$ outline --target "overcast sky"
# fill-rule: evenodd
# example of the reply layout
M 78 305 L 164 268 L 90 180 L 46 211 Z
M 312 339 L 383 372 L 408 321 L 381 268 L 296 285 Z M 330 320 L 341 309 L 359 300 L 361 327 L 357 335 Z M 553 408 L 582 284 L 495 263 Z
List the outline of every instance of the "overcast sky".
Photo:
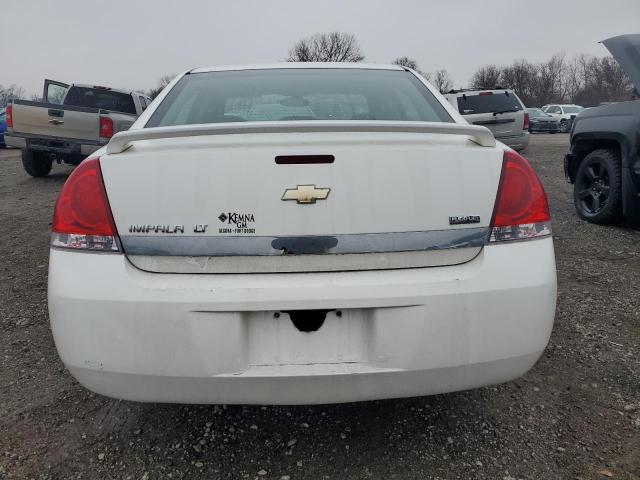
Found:
M 431 71 L 442 68 L 449 70 L 457 86 L 465 86 L 477 67 L 488 63 L 505 64 L 521 58 L 534 62 L 548 59 L 553 53 L 605 55 L 606 50 L 598 41 L 615 35 L 640 31 L 640 0 L 518 0 L 462 1 L 394 0 L 389 1 L 359 0 L 237 0 L 225 2 L 209 0 L 0 0 L 0 85 L 22 85 L 29 94 L 41 92 L 43 78 L 145 90 L 155 86 L 159 77 L 198 66 L 283 61 L 294 41 L 317 32 L 342 31 L 356 35 L 368 62 L 389 63 L 396 57 L 405 55 L 416 59 L 422 70 Z

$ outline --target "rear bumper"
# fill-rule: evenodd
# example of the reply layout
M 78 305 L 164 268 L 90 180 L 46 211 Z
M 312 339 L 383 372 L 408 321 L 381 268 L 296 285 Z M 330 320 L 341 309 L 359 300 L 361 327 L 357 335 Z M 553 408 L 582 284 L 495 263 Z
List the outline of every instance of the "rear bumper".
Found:
M 515 150 L 524 150 L 528 146 L 529 142 L 529 135 L 530 135 L 528 131 L 524 131 L 520 134 L 512 136 L 500 137 L 496 137 L 496 141 L 497 140 L 514 149 Z
M 5 133 L 4 138 L 6 145 L 9 146 L 22 149 L 26 148 L 26 140 L 25 138 L 13 136 Z
M 84 141 L 75 139 L 40 136 L 23 135 L 14 133 L 10 134 L 5 134 L 6 144 L 17 148 L 71 156 L 80 156 L 85 157 L 90 155 L 103 146 L 105 142 Z
M 302 274 L 193 275 L 187 274 L 151 274 L 136 269 L 121 255 L 51 251 L 49 283 L 49 307 L 52 330 L 61 359 L 77 379 L 89 389 L 109 396 L 131 400 L 190 403 L 243 403 L 296 404 L 343 402 L 434 394 L 498 383 L 520 376 L 534 364 L 548 342 L 555 311 L 556 286 L 555 265 L 552 239 L 545 239 L 486 247 L 480 255 L 464 265 L 404 270 Z M 298 332 L 285 311 L 301 309 L 330 309 L 323 325 L 315 332 Z
M 386 371 L 336 369 L 332 372 L 325 371 L 316 375 L 305 366 L 289 369 L 286 376 L 274 369 L 256 369 L 246 374 L 212 377 L 195 377 L 181 376 L 173 377 L 100 371 L 69 366 L 70 373 L 82 384 L 89 389 L 112 397 L 140 401 L 183 403 L 256 404 L 306 404 L 339 403 L 380 399 L 422 396 L 469 389 L 509 381 L 528 371 L 536 362 L 542 351 L 526 355 L 482 363 L 434 369 Z
M 535 132 L 559 132 L 560 128 L 558 123 L 554 123 L 548 122 L 550 123 L 531 123 L 529 129 L 530 131 Z

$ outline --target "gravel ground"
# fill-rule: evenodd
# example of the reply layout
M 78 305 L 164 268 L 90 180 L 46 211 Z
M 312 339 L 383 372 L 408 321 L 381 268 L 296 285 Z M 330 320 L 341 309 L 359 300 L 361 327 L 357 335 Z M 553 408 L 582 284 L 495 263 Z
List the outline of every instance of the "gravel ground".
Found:
M 56 166 L 51 178 L 32 179 L 22 171 L 17 150 L 0 150 L 0 263 L 0 479 L 130 479 L 189 478 L 341 479 L 345 478 L 452 479 L 640 479 L 640 230 L 629 227 L 599 227 L 580 221 L 574 213 L 570 186 L 563 181 L 562 156 L 568 147 L 566 135 L 535 135 L 527 154 L 548 190 L 554 221 L 559 283 L 558 311 L 550 345 L 536 366 L 523 378 L 495 387 L 432 397 L 326 406 L 288 407 L 191 406 L 134 403 L 114 400 L 88 392 L 71 378 L 58 359 L 48 325 L 46 302 L 47 253 L 52 205 L 70 169 Z

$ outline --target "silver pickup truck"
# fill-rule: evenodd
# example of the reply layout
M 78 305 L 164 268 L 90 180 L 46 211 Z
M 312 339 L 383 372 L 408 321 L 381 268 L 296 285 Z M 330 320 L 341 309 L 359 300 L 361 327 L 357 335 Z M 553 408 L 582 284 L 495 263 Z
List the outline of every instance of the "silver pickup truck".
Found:
M 7 131 L 5 135 L 6 145 L 22 148 L 22 162 L 25 169 L 31 176 L 38 177 L 47 176 L 51 169 L 53 161 L 69 163 L 74 165 L 107 143 L 113 134 L 128 129 L 152 100 L 143 93 L 112 89 L 107 87 L 89 85 L 67 84 L 51 80 L 45 80 L 43 98 L 42 102 L 15 100 L 7 106 Z

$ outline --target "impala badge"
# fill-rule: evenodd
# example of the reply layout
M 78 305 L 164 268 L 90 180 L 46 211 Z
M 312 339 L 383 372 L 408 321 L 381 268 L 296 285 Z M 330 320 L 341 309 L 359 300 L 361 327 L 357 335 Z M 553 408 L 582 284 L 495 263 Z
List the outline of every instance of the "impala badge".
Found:
M 299 204 L 311 204 L 316 203 L 316 200 L 323 200 L 327 198 L 330 192 L 330 188 L 316 188 L 315 185 L 298 185 L 296 188 L 286 189 L 282 197 L 282 201 L 294 200 Z

